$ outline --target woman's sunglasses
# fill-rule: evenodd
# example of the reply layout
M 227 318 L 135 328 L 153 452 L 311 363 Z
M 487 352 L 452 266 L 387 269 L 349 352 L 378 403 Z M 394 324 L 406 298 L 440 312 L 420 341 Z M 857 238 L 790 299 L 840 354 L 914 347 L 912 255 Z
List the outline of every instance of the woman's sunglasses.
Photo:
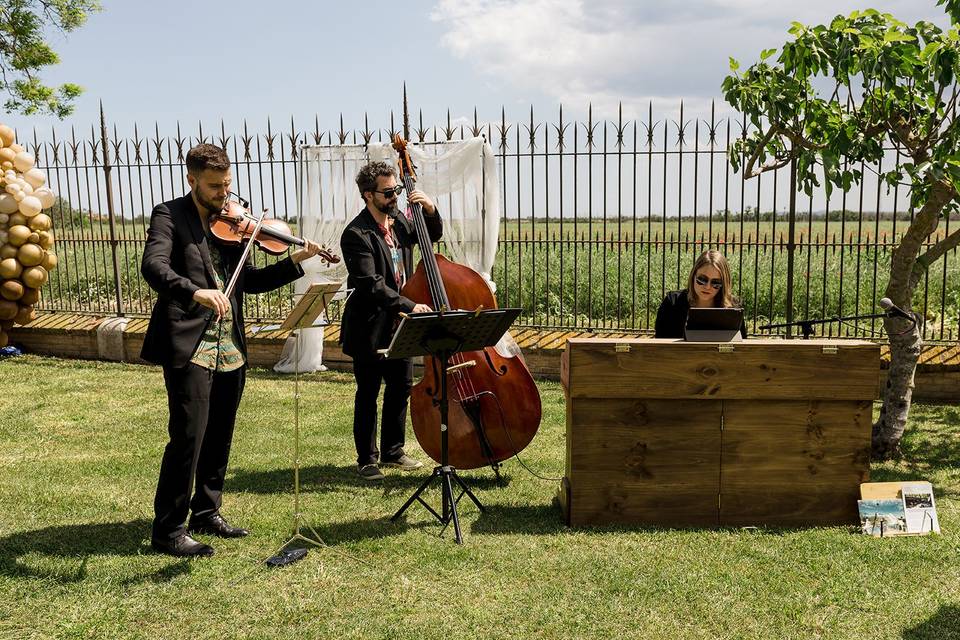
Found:
M 718 290 L 722 288 L 723 284 L 722 280 L 718 279 L 709 279 L 706 275 L 698 274 L 695 278 L 695 283 L 701 286 L 705 286 L 709 284 L 713 289 Z

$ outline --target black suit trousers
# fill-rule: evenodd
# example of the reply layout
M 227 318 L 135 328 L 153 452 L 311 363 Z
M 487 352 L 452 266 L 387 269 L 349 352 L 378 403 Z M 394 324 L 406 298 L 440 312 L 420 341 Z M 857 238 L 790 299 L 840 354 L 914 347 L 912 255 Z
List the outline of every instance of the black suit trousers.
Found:
M 184 532 L 184 523 L 190 510 L 195 517 L 201 518 L 217 513 L 219 509 L 237 412 L 245 381 L 245 366 L 230 372 L 214 372 L 192 364 L 179 368 L 163 367 L 169 410 L 169 440 L 163 455 L 154 505 L 153 537 L 157 539 L 171 539 Z
M 413 376 L 413 364 L 411 359 L 378 359 L 354 358 L 353 370 L 357 386 L 355 400 L 353 430 L 359 465 L 376 463 L 379 455 L 380 461 L 396 460 L 404 454 L 406 416 Z M 385 384 L 384 391 L 380 437 L 380 449 L 377 448 L 377 404 L 381 383 Z

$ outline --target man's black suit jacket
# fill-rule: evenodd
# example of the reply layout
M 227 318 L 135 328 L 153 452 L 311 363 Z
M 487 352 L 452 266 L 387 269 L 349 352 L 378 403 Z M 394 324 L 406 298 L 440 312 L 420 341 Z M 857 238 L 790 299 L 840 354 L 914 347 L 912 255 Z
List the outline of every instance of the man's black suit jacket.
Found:
M 197 289 L 216 289 L 214 271 L 203 226 L 190 193 L 184 196 L 158 205 L 153 209 L 141 266 L 141 274 L 158 295 L 150 320 L 141 354 L 142 359 L 158 364 L 177 368 L 185 366 L 191 359 L 213 312 L 192 300 Z M 264 268 L 256 268 L 248 260 L 238 278 L 231 300 L 237 346 L 246 357 L 243 314 L 242 294 L 267 292 L 290 282 L 303 275 L 302 267 L 287 258 Z M 228 279 L 239 261 L 243 248 L 218 245 Z
M 398 312 L 411 312 L 416 303 L 401 295 L 394 275 L 390 250 L 372 214 L 365 207 L 347 226 L 341 237 L 340 247 L 348 272 L 347 286 L 354 290 L 347 302 L 342 316 L 340 340 L 344 353 L 354 358 L 375 358 L 377 350 L 388 346 Z M 401 251 L 405 272 L 408 278 L 413 275 L 413 247 L 416 243 L 416 236 L 411 222 L 401 213 L 394 218 L 393 229 L 396 241 Z M 439 214 L 424 217 L 431 242 L 437 242 L 442 235 L 442 224 Z

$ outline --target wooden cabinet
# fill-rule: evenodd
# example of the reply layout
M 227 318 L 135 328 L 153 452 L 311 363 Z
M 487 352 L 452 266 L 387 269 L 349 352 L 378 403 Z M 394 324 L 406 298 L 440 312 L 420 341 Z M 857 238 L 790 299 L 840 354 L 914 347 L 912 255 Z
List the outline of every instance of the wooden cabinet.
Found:
M 566 472 L 561 491 L 561 502 L 567 521 L 571 526 L 610 523 L 658 526 L 800 526 L 856 523 L 859 484 L 868 480 L 872 403 L 878 392 L 879 344 L 839 340 L 791 341 L 760 339 L 724 344 L 648 339 L 573 339 L 568 342 L 561 369 L 566 398 Z

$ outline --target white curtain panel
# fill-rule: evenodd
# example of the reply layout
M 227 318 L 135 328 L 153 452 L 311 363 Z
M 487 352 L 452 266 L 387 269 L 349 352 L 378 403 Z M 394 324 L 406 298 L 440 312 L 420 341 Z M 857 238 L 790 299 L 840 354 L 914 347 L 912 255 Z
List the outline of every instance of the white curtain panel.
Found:
M 490 145 L 481 136 L 467 140 L 417 146 L 411 143 L 407 148 L 417 173 L 417 188 L 428 194 L 439 208 L 444 224 L 443 240 L 452 259 L 479 272 L 495 292 L 496 287 L 490 276 L 496 256 L 500 217 L 500 210 L 496 158 Z M 359 169 L 369 161 L 380 160 L 396 165 L 397 153 L 390 144 L 373 143 L 369 145 L 301 146 L 298 182 L 298 197 L 300 229 L 304 237 L 312 239 L 340 255 L 340 237 L 346 226 L 365 206 L 354 182 Z M 288 373 L 322 370 L 323 329 L 303 329 L 297 358 L 293 335 L 288 339 L 279 362 L 274 367 L 275 371 Z M 302 263 L 306 275 L 295 283 L 295 293 L 301 293 L 313 282 L 344 282 L 348 274 L 343 263 L 331 266 L 323 264 L 318 257 Z M 402 210 L 406 207 L 404 194 L 399 204 Z

